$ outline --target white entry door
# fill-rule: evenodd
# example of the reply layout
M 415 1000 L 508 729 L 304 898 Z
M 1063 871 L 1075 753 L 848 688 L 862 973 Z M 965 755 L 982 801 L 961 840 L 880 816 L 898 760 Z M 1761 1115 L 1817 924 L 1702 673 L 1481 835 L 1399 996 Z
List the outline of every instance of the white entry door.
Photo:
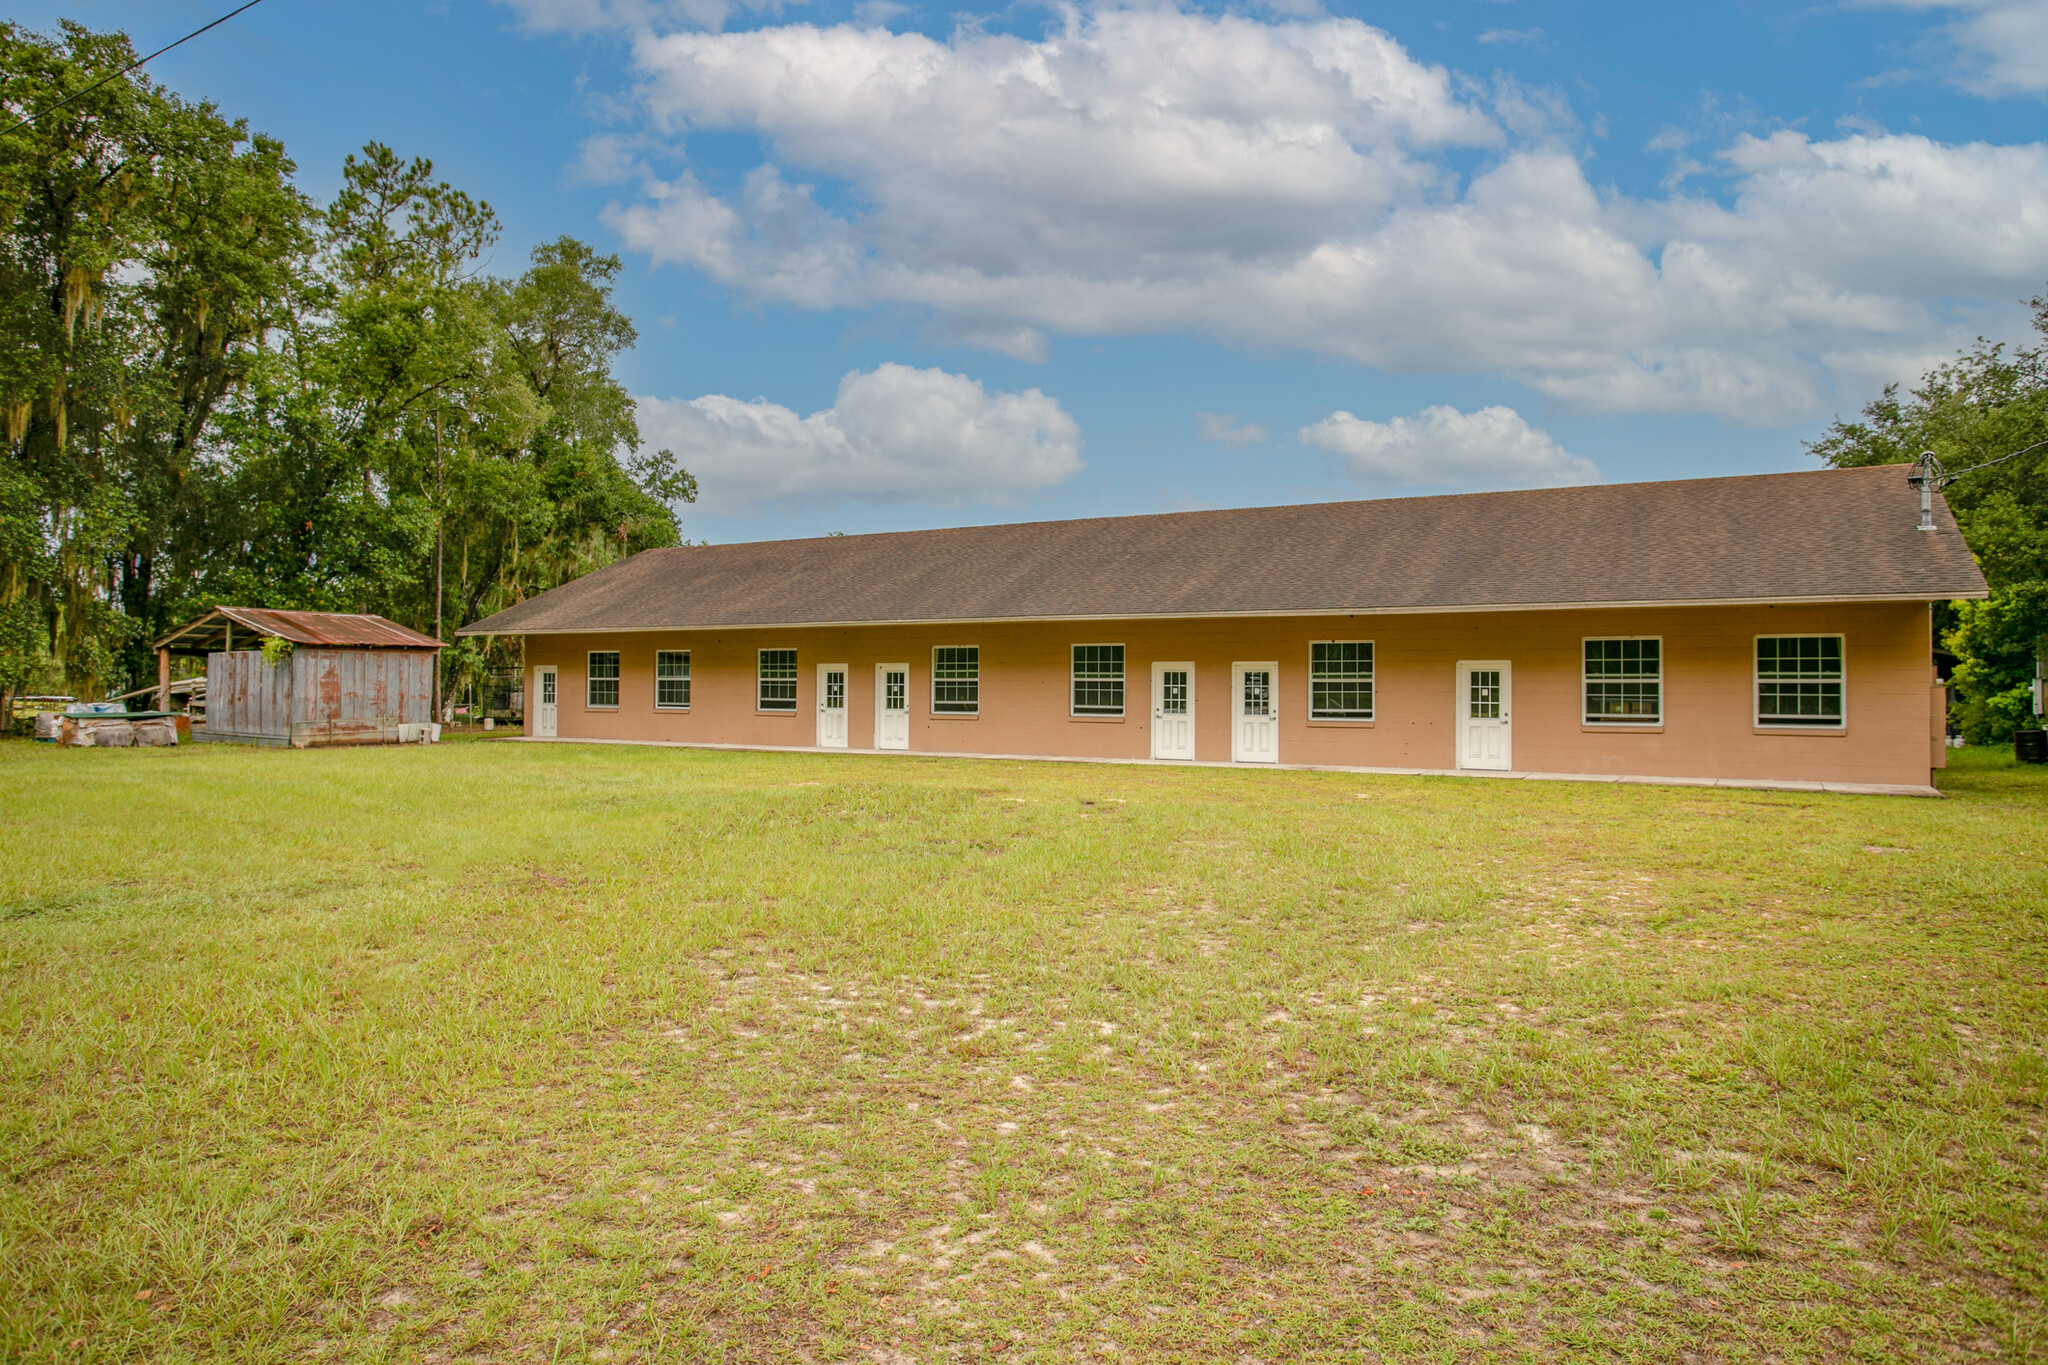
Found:
M 878 664 L 876 671 L 876 714 L 875 749 L 907 750 L 909 746 L 908 664 Z
M 1511 664 L 1506 661 L 1466 661 L 1457 664 L 1458 766 L 1465 769 L 1508 770 L 1512 768 L 1510 707 L 1511 699 Z
M 1278 763 L 1278 669 L 1276 661 L 1232 664 L 1232 758 L 1235 762 Z
M 1194 726 L 1194 666 L 1192 662 L 1155 662 L 1152 667 L 1152 757 L 1156 759 L 1191 760 L 1195 757 Z
M 557 667 L 553 666 L 538 666 L 535 671 L 535 701 L 533 717 L 533 734 L 538 737 L 555 737 L 557 733 L 558 699 Z
M 848 668 L 843 664 L 818 665 L 817 706 L 818 710 L 817 743 L 819 747 L 846 748 L 848 743 L 847 696 Z

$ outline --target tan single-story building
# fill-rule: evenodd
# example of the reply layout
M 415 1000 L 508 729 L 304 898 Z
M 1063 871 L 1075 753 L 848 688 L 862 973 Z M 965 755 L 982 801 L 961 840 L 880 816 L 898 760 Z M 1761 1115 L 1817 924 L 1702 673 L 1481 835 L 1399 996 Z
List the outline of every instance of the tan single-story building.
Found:
M 1945 757 L 1943 695 L 1931 665 L 1930 604 L 1985 595 L 1985 583 L 1944 504 L 1925 531 L 1907 465 L 1758 476 L 1125 517 L 647 551 L 467 627 L 462 633 L 524 636 L 529 737 L 770 747 L 1831 784 L 1927 789 Z

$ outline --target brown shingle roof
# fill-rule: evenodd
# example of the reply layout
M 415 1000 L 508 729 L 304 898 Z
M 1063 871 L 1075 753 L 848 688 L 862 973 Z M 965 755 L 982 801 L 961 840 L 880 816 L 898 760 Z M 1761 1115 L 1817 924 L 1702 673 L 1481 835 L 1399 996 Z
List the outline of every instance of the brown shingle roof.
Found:
M 1077 520 L 646 551 L 464 628 L 463 635 L 747 626 L 1057 618 L 1340 613 L 1625 604 L 1860 599 L 1931 600 L 1983 596 L 1985 584 L 1945 505 L 1937 501 L 1937 531 L 1918 531 L 1918 496 L 1903 465 L 1784 474 Z

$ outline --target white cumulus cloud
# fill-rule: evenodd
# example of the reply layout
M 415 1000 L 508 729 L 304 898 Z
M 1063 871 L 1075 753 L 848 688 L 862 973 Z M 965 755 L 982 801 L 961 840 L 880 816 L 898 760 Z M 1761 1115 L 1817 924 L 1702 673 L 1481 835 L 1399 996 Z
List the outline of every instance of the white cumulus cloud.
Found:
M 773 402 L 708 395 L 693 399 L 639 399 L 640 428 L 649 445 L 671 449 L 699 480 L 704 508 L 726 514 L 747 514 L 768 503 L 813 503 L 845 498 L 881 503 L 955 506 L 972 500 L 1000 504 L 1068 479 L 1082 470 L 1080 427 L 1058 402 L 1037 389 L 989 394 L 979 382 L 960 375 L 890 363 L 843 377 L 833 406 L 806 416 Z
M 2048 92 L 2048 0 L 1863 0 L 1874 7 L 1943 12 L 1953 16 L 1935 35 L 1948 47 L 1951 63 L 1948 74 L 1960 88 L 1986 97 Z
M 1370 486 L 1506 489 L 1573 485 L 1599 481 L 1601 474 L 1592 461 L 1567 453 L 1546 432 L 1530 427 L 1514 409 L 1495 405 L 1468 414 L 1445 404 L 1384 422 L 1363 419 L 1343 410 L 1298 432 L 1300 441 L 1339 456 L 1355 481 Z
M 778 24 L 733 34 L 635 27 L 639 144 L 683 146 L 696 131 L 744 131 L 764 140 L 765 157 L 733 185 L 648 173 L 606 219 L 632 251 L 703 272 L 752 300 L 813 309 L 912 306 L 950 339 L 1037 361 L 1050 337 L 1190 333 L 1248 346 L 1301 348 L 1399 372 L 1501 373 L 1580 411 L 1704 413 L 1764 425 L 1806 420 L 1919 368 L 1981 330 L 1984 316 L 2048 281 L 2048 149 L 2041 142 L 1958 145 L 1880 131 L 1738 139 L 1663 198 L 1628 197 L 1591 182 L 1562 99 L 1497 81 L 1488 87 L 1412 58 L 1389 34 L 1347 17 L 1298 20 L 1109 6 L 1066 10 L 1060 27 L 1037 40 L 964 27 L 947 40 L 869 27 Z M 587 159 L 605 171 L 628 164 L 608 142 Z

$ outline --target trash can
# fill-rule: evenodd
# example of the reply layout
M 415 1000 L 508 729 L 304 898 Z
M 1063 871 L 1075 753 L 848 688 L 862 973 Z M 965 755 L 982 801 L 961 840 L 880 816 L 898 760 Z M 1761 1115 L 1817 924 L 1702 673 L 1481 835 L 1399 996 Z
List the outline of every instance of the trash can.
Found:
M 2014 742 L 2016 760 L 2022 763 L 2048 763 L 2048 729 L 2016 730 Z

